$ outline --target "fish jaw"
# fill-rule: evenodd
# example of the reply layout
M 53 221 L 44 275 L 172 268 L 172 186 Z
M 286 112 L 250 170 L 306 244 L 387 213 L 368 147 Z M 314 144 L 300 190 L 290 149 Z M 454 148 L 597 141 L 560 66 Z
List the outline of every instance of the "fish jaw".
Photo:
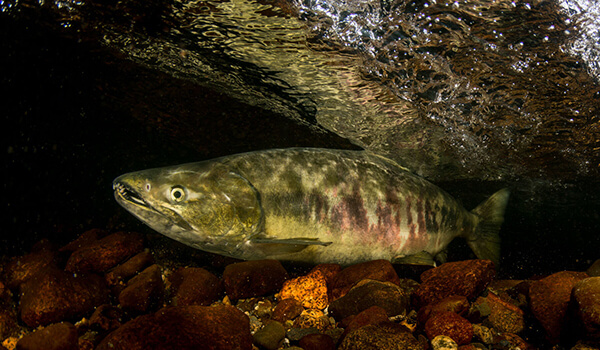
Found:
M 197 240 L 197 235 L 193 233 L 194 229 L 180 216 L 176 212 L 171 211 L 170 215 L 165 215 L 165 209 L 159 210 L 141 193 L 143 185 L 141 181 L 134 176 L 135 173 L 129 173 L 116 178 L 113 182 L 114 197 L 119 204 L 137 218 L 152 229 L 176 240 L 183 242 L 192 242 Z

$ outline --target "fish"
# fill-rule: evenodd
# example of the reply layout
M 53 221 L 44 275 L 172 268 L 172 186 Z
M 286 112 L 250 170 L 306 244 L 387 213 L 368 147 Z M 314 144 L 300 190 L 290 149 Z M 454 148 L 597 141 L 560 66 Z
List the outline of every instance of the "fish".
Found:
M 478 258 L 491 260 L 497 265 L 500 259 L 500 230 L 509 196 L 509 189 L 501 189 L 471 211 L 467 211 L 457 200 L 437 186 L 391 160 L 371 152 L 314 148 L 284 148 L 242 153 L 204 161 L 132 172 L 117 177 L 113 183 L 114 196 L 121 206 L 154 230 L 170 238 L 200 250 L 245 260 L 272 259 L 311 263 L 334 263 L 349 265 L 372 260 L 384 259 L 396 263 L 435 265 L 436 261 L 444 262 L 448 244 L 456 237 L 463 237 Z

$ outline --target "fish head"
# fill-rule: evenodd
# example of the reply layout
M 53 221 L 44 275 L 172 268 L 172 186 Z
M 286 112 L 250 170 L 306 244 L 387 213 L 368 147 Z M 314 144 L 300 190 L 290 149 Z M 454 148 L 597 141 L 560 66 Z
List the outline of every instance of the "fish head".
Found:
M 113 183 L 114 194 L 118 203 L 143 222 L 158 232 L 183 243 L 199 249 L 225 255 L 235 256 L 235 250 L 251 236 L 262 230 L 264 223 L 263 213 L 258 192 L 247 179 L 220 163 L 202 162 L 169 167 L 144 170 L 125 174 L 115 179 Z

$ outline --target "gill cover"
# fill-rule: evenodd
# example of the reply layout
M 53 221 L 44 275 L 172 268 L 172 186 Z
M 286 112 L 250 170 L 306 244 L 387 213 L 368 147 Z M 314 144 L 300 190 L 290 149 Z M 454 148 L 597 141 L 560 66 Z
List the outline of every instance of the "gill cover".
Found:
M 238 238 L 242 240 L 263 228 L 264 218 L 259 193 L 249 181 L 236 173 L 231 171 L 224 164 L 216 163 L 212 169 L 202 176 L 197 186 L 192 185 L 188 187 L 187 201 L 182 207 L 180 215 L 186 218 L 189 224 L 209 237 L 215 239 L 233 239 Z

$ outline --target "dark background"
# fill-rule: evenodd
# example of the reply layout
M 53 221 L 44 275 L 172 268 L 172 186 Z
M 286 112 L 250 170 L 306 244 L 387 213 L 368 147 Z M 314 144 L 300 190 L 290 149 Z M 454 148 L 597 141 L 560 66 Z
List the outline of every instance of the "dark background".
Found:
M 319 132 L 297 124 L 276 114 L 237 102 L 224 95 L 137 65 L 102 47 L 92 40 L 84 41 L 44 27 L 36 23 L 2 16 L 0 20 L 0 55 L 4 149 L 5 149 L 3 196 L 4 200 L 0 255 L 11 256 L 26 253 L 36 241 L 46 238 L 59 244 L 68 242 L 87 229 L 120 226 L 132 230 L 151 231 L 122 210 L 113 199 L 111 184 L 115 177 L 125 172 L 153 167 L 201 160 L 239 152 L 278 147 L 302 146 L 341 148 L 355 148 L 347 141 L 329 133 Z M 521 278 L 568 269 L 584 270 L 596 259 L 600 258 L 600 186 L 595 178 L 574 183 L 557 183 L 550 187 L 529 179 L 508 183 L 493 183 L 470 181 L 443 183 L 439 185 L 461 200 L 467 208 L 472 208 L 498 189 L 507 186 L 513 190 L 503 229 L 503 259 L 501 272 L 504 276 Z M 472 256 L 463 242 L 453 242 L 450 259 L 463 259 Z

